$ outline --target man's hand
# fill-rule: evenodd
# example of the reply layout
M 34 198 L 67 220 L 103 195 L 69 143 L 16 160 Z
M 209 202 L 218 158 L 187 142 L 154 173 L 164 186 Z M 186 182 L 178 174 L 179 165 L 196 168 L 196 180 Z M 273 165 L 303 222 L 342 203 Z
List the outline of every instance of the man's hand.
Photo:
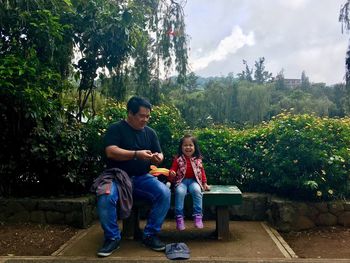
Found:
M 163 160 L 163 154 L 156 152 L 157 153 L 153 153 L 151 158 L 151 162 L 157 165 L 161 163 Z
M 149 150 L 138 150 L 136 153 L 136 158 L 142 160 L 151 160 L 153 156 L 152 152 Z

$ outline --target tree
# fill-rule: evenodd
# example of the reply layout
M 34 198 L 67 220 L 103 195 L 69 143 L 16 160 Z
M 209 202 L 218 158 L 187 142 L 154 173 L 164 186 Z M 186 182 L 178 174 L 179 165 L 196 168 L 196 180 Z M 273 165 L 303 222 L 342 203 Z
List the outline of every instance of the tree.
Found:
M 75 66 L 79 73 L 80 77 L 79 91 L 80 95 L 78 111 L 78 119 L 82 115 L 88 98 L 92 95 L 96 87 L 94 82 L 99 68 L 106 68 L 109 74 L 117 76 L 118 85 L 111 88 L 120 90 L 113 92 L 119 99 L 124 99 L 126 90 L 123 82 L 124 76 L 127 72 L 133 72 L 137 87 L 136 92 L 149 98 L 154 103 L 159 103 L 159 77 L 162 66 L 166 72 L 173 64 L 172 58 L 175 58 L 175 68 L 179 74 L 178 80 L 184 80 L 187 69 L 187 37 L 185 33 L 184 15 L 181 4 L 173 0 L 143 1 L 128 1 L 98 0 L 73 0 L 76 13 L 72 22 L 74 26 L 74 43 L 80 53 L 81 57 Z M 176 30 L 176 34 L 171 31 Z M 131 67 L 130 71 L 127 67 Z
M 98 68 L 105 68 L 113 75 L 115 75 L 115 83 L 121 84 L 123 65 L 127 60 L 130 53 L 133 47 L 131 39 L 131 34 L 137 24 L 133 20 L 133 9 L 123 3 L 117 4 L 113 1 L 91 0 L 86 1 L 82 0 L 75 0 L 73 3 L 75 10 L 72 21 L 74 33 L 73 40 L 76 47 L 79 51 L 80 58 L 76 64 L 74 65 L 80 76 L 79 91 L 79 97 L 77 117 L 80 121 L 89 97 L 93 96 L 94 90 L 96 89 L 95 82 Z M 117 98 L 123 98 L 123 92 L 115 92 Z M 119 84 L 118 86 L 113 88 L 120 88 Z
M 82 141 L 83 135 L 81 125 L 72 117 L 72 113 L 78 112 L 77 117 L 79 121 L 88 105 L 92 105 L 88 113 L 94 115 L 95 91 L 98 85 L 97 74 L 102 69 L 101 75 L 109 77 L 111 81 L 105 81 L 102 85 L 113 87 L 113 96 L 121 100 L 125 99 L 132 68 L 136 68 L 138 59 L 143 58 L 149 63 L 145 71 L 149 75 L 149 80 L 143 75 L 138 75 L 141 88 L 147 80 L 148 97 L 157 101 L 157 75 L 155 71 L 175 64 L 180 74 L 185 74 L 187 65 L 187 38 L 185 34 L 175 36 L 166 34 L 164 23 L 169 20 L 171 25 L 184 29 L 183 17 L 180 13 L 182 6 L 173 0 L 132 1 L 120 0 L 18 0 L 14 1 L 0 1 L 0 121 L 2 125 L 0 132 L 0 143 L 3 147 L 0 156 L 0 180 L 11 188 L 13 182 L 32 183 L 45 182 L 60 185 L 63 180 L 74 181 L 79 169 L 83 166 L 86 146 Z M 60 101 L 62 90 L 74 88 L 75 83 L 78 87 L 79 100 L 78 107 L 65 109 Z M 71 79 L 73 53 L 75 56 L 75 82 Z M 5 185 L 0 183 L 0 193 L 11 191 L 2 189 Z M 176 58 L 174 62 L 167 60 L 169 56 Z M 152 57 L 158 58 L 159 64 L 153 62 Z M 24 189 L 19 184 L 16 189 Z M 54 178 L 62 179 L 56 182 Z M 49 190 L 51 187 L 42 187 Z M 158 34 L 158 38 L 153 37 Z
M 268 82 L 272 81 L 272 74 L 265 70 L 265 64 L 264 66 L 265 59 L 266 58 L 262 57 L 257 61 L 255 61 L 255 72 L 252 67 L 250 69 L 246 60 L 243 60 L 243 64 L 245 65 L 245 70 L 238 74 L 239 80 L 244 80 L 250 82 L 255 82 L 259 84 L 267 83 Z M 254 74 L 254 80 L 253 77 L 253 72 Z
M 62 159 L 47 166 L 45 161 L 50 159 L 50 149 L 56 148 L 57 155 L 66 156 L 71 149 L 60 140 L 65 132 L 61 130 L 63 125 L 67 124 L 66 117 L 59 99 L 59 95 L 65 86 L 69 70 L 69 63 L 72 53 L 72 48 L 70 36 L 70 26 L 67 22 L 67 16 L 72 12 L 70 1 L 48 0 L 25 1 L 19 0 L 15 1 L 1 1 L 0 8 L 0 18 L 1 22 L 0 33 L 0 120 L 2 128 L 0 130 L 0 142 L 2 149 L 0 156 L 0 181 L 7 184 L 0 184 L 0 194 L 10 194 L 14 189 L 19 193 L 26 190 L 25 184 L 36 184 L 45 180 L 61 185 L 59 181 L 55 181 L 54 176 L 60 172 L 64 173 L 69 171 L 54 169 L 65 164 Z M 80 149 L 81 145 L 73 148 Z M 69 134 L 71 139 L 75 135 Z M 56 138 L 59 143 L 55 144 Z
M 246 60 L 243 60 L 243 65 L 245 65 L 245 70 L 244 70 L 240 73 L 237 74 L 239 78 L 239 80 L 245 80 L 249 82 L 253 82 L 253 70 L 251 67 L 250 69 Z
M 260 57 L 258 61 L 255 61 L 255 70 L 254 74 L 255 82 L 259 84 L 262 84 L 268 82 L 272 80 L 272 74 L 265 70 L 265 64 L 264 66 L 265 59 L 264 57 Z
M 277 90 L 285 90 L 286 88 L 284 75 L 284 71 L 282 68 L 281 71 L 276 75 L 275 86 Z
M 350 0 L 347 0 L 344 5 L 341 6 L 339 17 L 339 22 L 343 23 L 342 24 L 342 32 L 344 32 L 344 29 L 348 34 L 350 30 L 350 15 L 349 17 L 350 9 L 349 11 L 350 4 Z M 350 109 L 350 43 L 349 45 L 346 53 L 345 62 L 345 78 L 346 82 L 347 98 L 347 106 L 346 108 L 349 113 Z
M 235 114 L 236 121 L 243 124 L 246 123 L 253 124 L 257 124 L 264 120 L 268 112 L 271 94 L 270 87 L 269 85 L 263 85 L 254 83 L 249 85 L 243 82 L 238 86 L 237 93 L 237 106 Z
M 301 78 L 301 88 L 305 90 L 309 89 L 311 86 L 309 80 L 309 79 L 306 75 L 305 71 L 302 71 Z
M 197 83 L 198 77 L 199 76 L 196 76 L 194 72 L 190 72 L 187 76 L 186 78 L 185 85 L 184 85 L 186 89 L 190 92 L 192 92 L 196 90 L 198 85 Z

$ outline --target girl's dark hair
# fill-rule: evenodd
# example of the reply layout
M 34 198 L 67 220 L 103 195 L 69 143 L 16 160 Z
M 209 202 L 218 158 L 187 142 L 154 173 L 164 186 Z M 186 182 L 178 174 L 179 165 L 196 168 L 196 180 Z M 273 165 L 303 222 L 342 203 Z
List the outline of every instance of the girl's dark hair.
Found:
M 182 151 L 182 145 L 185 139 L 190 139 L 194 145 L 195 150 L 193 156 L 197 158 L 202 158 L 202 156 L 197 139 L 193 136 L 189 134 L 186 134 L 181 138 L 179 142 L 177 156 L 181 156 L 183 154 Z

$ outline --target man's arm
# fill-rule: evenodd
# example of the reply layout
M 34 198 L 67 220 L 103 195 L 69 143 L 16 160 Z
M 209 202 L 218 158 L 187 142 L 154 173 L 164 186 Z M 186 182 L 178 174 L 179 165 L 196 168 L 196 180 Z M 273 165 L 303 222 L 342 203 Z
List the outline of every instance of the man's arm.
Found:
M 147 160 L 152 160 L 153 157 L 154 159 L 154 154 L 149 150 L 126 150 L 119 147 L 115 145 L 110 145 L 105 148 L 105 151 L 107 158 L 119 161 L 125 161 L 135 159 Z M 163 160 L 163 156 L 161 153 L 161 160 Z
M 153 164 L 158 165 L 164 160 L 164 156 L 161 149 L 158 137 L 155 131 L 152 129 L 148 127 L 148 131 L 151 142 L 151 147 L 153 154 L 151 161 Z

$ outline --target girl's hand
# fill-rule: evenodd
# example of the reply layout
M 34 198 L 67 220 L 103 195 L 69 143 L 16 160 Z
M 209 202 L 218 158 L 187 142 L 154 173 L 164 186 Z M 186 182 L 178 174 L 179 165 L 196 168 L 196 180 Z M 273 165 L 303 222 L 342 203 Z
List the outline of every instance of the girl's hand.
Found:
M 205 191 L 210 191 L 210 186 L 206 183 L 205 184 L 204 182 L 203 187 Z
M 176 172 L 172 170 L 169 171 L 169 176 L 170 178 L 174 178 L 176 176 Z

